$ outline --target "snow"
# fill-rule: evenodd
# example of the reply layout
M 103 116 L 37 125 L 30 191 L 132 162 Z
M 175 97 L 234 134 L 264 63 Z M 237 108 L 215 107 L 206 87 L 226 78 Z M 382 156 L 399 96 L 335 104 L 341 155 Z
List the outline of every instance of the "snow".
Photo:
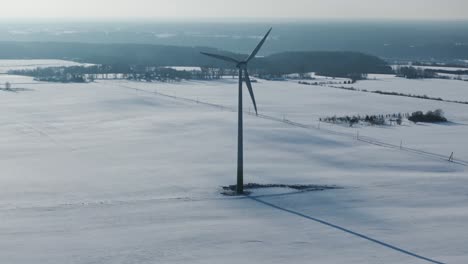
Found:
M 459 80 L 441 79 L 409 79 L 397 77 L 393 75 L 369 75 L 367 81 L 360 81 L 354 84 L 347 84 L 342 86 L 348 87 L 352 87 L 360 89 L 365 89 L 371 91 L 378 91 L 376 90 L 418 95 L 426 95 L 430 97 L 443 98 L 441 99 L 460 101 L 468 101 L 468 82 Z
M 402 139 L 405 147 L 413 148 L 436 153 L 449 157 L 452 151 L 461 159 L 468 160 L 468 151 L 465 144 L 459 144 L 468 132 L 468 116 L 466 110 L 467 105 L 404 97 L 383 95 L 337 89 L 324 86 L 300 85 L 295 81 L 283 82 L 259 80 L 255 85 L 255 94 L 260 113 L 301 123 L 312 126 L 318 126 L 319 118 L 334 116 L 359 115 L 371 115 L 400 113 L 411 113 L 417 111 L 426 111 L 440 109 L 444 110 L 446 117 L 453 123 L 445 124 L 407 124 L 400 126 L 383 128 L 369 127 L 359 128 L 360 135 L 370 137 L 399 146 Z M 138 88 L 153 92 L 157 92 L 219 104 L 235 108 L 237 104 L 237 99 L 236 79 L 227 78 L 221 81 L 205 82 L 194 81 L 177 84 L 154 83 L 118 82 L 121 86 Z M 392 91 L 420 94 L 420 90 L 414 90 L 413 81 L 401 78 L 392 78 L 381 80 L 368 80 L 349 85 L 333 85 L 337 86 L 350 86 L 362 89 Z M 422 81 L 436 93 L 423 93 L 429 96 L 442 96 L 446 99 L 464 100 L 463 93 L 468 97 L 468 90 L 462 86 L 465 82 L 451 80 L 431 80 Z M 437 91 L 439 81 L 451 90 L 460 91 L 460 97 L 452 98 L 444 95 Z M 336 131 L 356 135 L 358 129 L 338 126 L 329 126 L 322 123 L 321 127 Z M 254 111 L 247 93 L 244 98 L 246 111 Z M 420 88 L 424 86 L 415 86 Z
M 201 72 L 201 68 L 199 67 L 192 67 L 176 66 L 167 66 L 169 67 L 164 67 L 166 68 L 175 69 L 173 70 L 182 71 L 187 71 L 191 72 L 194 71 Z
M 44 60 L 0 60 L 0 74 L 6 73 L 10 70 L 26 70 L 38 68 L 43 67 L 41 68 L 52 67 L 58 67 L 81 66 L 89 66 L 93 64 L 79 63 L 71 61 L 59 60 L 54 60 L 46 59 Z
M 458 75 L 460 74 L 449 74 L 443 73 L 439 73 L 436 75 L 446 77 L 450 79 L 460 79 L 464 81 L 468 81 L 468 75 L 464 74 Z
M 304 81 L 309 83 L 326 84 L 341 84 L 345 82 L 351 81 L 351 79 L 345 78 L 333 77 L 318 75 L 314 72 L 311 72 L 306 74 L 311 78 L 307 79 L 300 79 L 300 75 L 296 73 L 297 74 L 292 74 L 286 75 L 287 77 L 291 79 L 295 79 L 297 81 Z
M 455 74 L 456 71 L 468 71 L 468 67 L 454 67 L 434 66 L 410 66 L 412 67 L 420 69 L 429 69 L 433 70 L 450 71 L 455 73 L 437 73 L 438 76 L 449 77 L 447 78 L 453 79 L 457 79 L 459 78 L 463 80 L 468 80 L 468 75 L 461 74 Z M 399 67 L 404 67 L 410 65 L 392 65 L 392 68 L 395 69 Z
M 116 80 L 82 84 L 36 83 L 29 78 L 1 75 L 0 84 L 8 78 L 31 90 L 16 93 L 0 91 L 0 166 L 2 170 L 0 177 L 0 263 L 304 263 L 312 260 L 316 263 L 428 263 L 420 259 L 333 227 L 328 223 L 443 263 L 466 263 L 468 235 L 468 180 L 465 166 L 409 152 L 373 145 L 324 130 L 299 128 L 280 122 L 245 115 L 245 182 L 338 185 L 344 189 L 315 192 L 293 192 L 289 190 L 264 190 L 252 193 L 258 198 L 226 197 L 219 194 L 221 187 L 235 182 L 236 138 L 236 112 L 202 104 L 208 102 L 236 108 L 236 79 L 206 82 L 197 81 L 174 83 L 144 83 Z M 390 141 L 404 136 L 413 147 L 443 154 L 454 148 L 459 157 L 468 160 L 466 145 L 468 114 L 465 105 L 347 91 L 325 87 L 300 85 L 294 82 L 259 81 L 254 87 L 260 113 L 312 125 L 322 116 L 359 113 L 388 113 L 443 108 L 453 125 L 411 125 L 388 128 L 360 128 L 362 134 Z M 356 129 L 330 125 L 333 130 L 354 134 Z M 245 92 L 245 110 L 252 107 Z M 200 103 L 185 101 L 180 98 L 198 99 Z M 177 96 L 172 98 L 154 92 Z
M 390 66 L 394 69 L 395 69 L 399 67 L 412 67 L 420 69 L 431 69 L 436 70 L 453 71 L 467 71 L 468 69 L 468 67 L 453 67 L 435 66 L 427 66 L 409 65 L 394 65 Z

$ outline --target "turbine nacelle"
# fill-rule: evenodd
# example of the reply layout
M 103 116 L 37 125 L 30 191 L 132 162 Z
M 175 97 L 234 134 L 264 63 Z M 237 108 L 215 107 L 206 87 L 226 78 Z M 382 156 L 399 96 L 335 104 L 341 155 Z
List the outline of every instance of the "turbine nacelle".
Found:
M 256 103 L 251 83 L 247 68 L 248 63 L 253 59 L 254 59 L 268 37 L 272 29 L 271 27 L 269 30 L 253 51 L 245 60 L 241 61 L 227 56 L 202 52 L 201 54 L 220 60 L 226 61 L 227 62 L 234 63 L 239 70 L 239 86 L 242 87 L 243 81 L 245 81 L 249 91 L 256 113 L 258 114 L 257 109 Z

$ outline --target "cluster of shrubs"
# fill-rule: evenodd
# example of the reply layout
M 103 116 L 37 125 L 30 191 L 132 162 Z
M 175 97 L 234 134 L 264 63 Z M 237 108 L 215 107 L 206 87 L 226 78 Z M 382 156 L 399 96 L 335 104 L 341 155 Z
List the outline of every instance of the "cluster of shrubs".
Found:
M 392 92 L 385 92 L 377 90 L 378 91 L 372 91 L 362 90 L 360 91 L 374 93 L 385 95 L 389 95 L 400 96 L 415 98 L 430 100 L 441 101 L 453 103 L 464 104 L 468 104 L 468 101 L 449 100 L 445 99 L 445 100 L 439 97 L 430 97 L 426 95 L 420 95 L 408 94 Z
M 443 112 L 441 109 L 437 109 L 437 110 L 424 113 L 421 111 L 417 111 L 411 114 L 407 113 L 398 113 L 382 115 L 369 115 L 363 116 L 359 115 L 355 116 L 346 116 L 340 117 L 334 116 L 330 117 L 320 118 L 320 121 L 323 122 L 337 124 L 345 124 L 351 127 L 356 124 L 361 123 L 365 125 L 375 125 L 379 126 L 388 125 L 402 125 L 404 118 L 415 123 L 420 122 L 430 123 L 447 122 Z
M 342 81 L 325 81 L 315 82 L 299 81 L 298 84 L 307 85 L 311 85 L 320 86 L 330 84 L 351 84 L 354 82 L 351 80 L 346 80 Z M 347 88 L 345 87 L 339 87 L 342 88 Z
M 388 95 L 400 96 L 416 98 L 429 100 L 444 101 L 442 98 L 438 97 L 430 97 L 426 95 L 418 95 L 401 93 L 393 92 L 388 92 L 377 90 L 375 91 L 370 91 L 371 93 L 375 93 L 379 94 Z M 361 91 L 368 92 L 367 90 L 363 90 Z
M 430 123 L 447 122 L 447 120 L 444 116 L 444 112 L 440 109 L 438 109 L 434 111 L 429 111 L 424 114 L 422 111 L 418 111 L 411 114 L 407 119 L 415 123 L 420 122 Z
M 349 125 L 351 128 L 354 124 L 359 123 L 360 119 L 360 118 L 355 116 L 349 117 L 351 116 L 340 117 L 332 116 L 334 117 L 330 117 L 320 118 L 320 121 L 323 122 L 331 123 L 336 124 L 349 124 Z
M 331 117 L 320 118 L 320 121 L 329 123 L 338 124 L 346 124 L 351 127 L 356 124 L 363 123 L 369 125 L 391 125 L 396 124 L 401 125 L 403 121 L 403 118 L 409 118 L 409 113 L 404 114 L 398 113 L 394 114 L 380 115 L 373 115 L 359 116 L 361 115 L 353 116 L 349 116 L 339 117 L 335 116 Z
M 410 79 L 434 78 L 436 77 L 436 73 L 432 71 L 427 71 L 423 69 L 419 68 L 403 66 L 404 67 L 398 67 L 395 71 L 395 72 L 398 77 L 402 77 Z

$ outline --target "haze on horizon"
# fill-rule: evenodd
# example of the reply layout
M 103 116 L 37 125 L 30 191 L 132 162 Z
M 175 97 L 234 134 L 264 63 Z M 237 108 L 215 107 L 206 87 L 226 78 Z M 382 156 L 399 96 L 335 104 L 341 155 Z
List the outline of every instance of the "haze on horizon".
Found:
M 380 19 L 403 20 L 468 20 L 468 0 L 395 0 L 391 1 L 385 0 L 294 0 L 289 1 L 267 0 L 239 0 L 235 1 L 203 0 L 196 1 L 190 0 L 98 0 L 83 0 L 79 1 L 73 0 L 11 0 L 0 5 L 0 19 L 33 19 L 37 18 L 46 19 L 168 19 L 182 20 L 188 18 L 207 19 L 234 19 L 238 18 L 263 19 L 326 19 Z

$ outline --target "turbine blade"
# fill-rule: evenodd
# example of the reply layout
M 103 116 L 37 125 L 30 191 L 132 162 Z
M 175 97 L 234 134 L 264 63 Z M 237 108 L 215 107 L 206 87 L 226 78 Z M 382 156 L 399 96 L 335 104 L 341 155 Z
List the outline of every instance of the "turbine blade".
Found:
M 256 113 L 258 116 L 258 113 L 255 99 L 254 95 L 250 78 L 248 73 L 247 70 L 244 70 L 245 76 L 245 80 L 251 97 L 254 107 Z
M 251 54 L 247 59 L 246 62 L 248 62 L 254 58 L 255 58 L 255 57 L 263 45 L 269 35 L 272 30 L 272 28 L 271 27 L 264 37 L 257 46 Z
M 240 62 L 237 60 L 226 56 L 214 54 L 204 52 L 200 52 L 201 54 L 211 57 L 221 60 L 231 62 L 237 64 Z

